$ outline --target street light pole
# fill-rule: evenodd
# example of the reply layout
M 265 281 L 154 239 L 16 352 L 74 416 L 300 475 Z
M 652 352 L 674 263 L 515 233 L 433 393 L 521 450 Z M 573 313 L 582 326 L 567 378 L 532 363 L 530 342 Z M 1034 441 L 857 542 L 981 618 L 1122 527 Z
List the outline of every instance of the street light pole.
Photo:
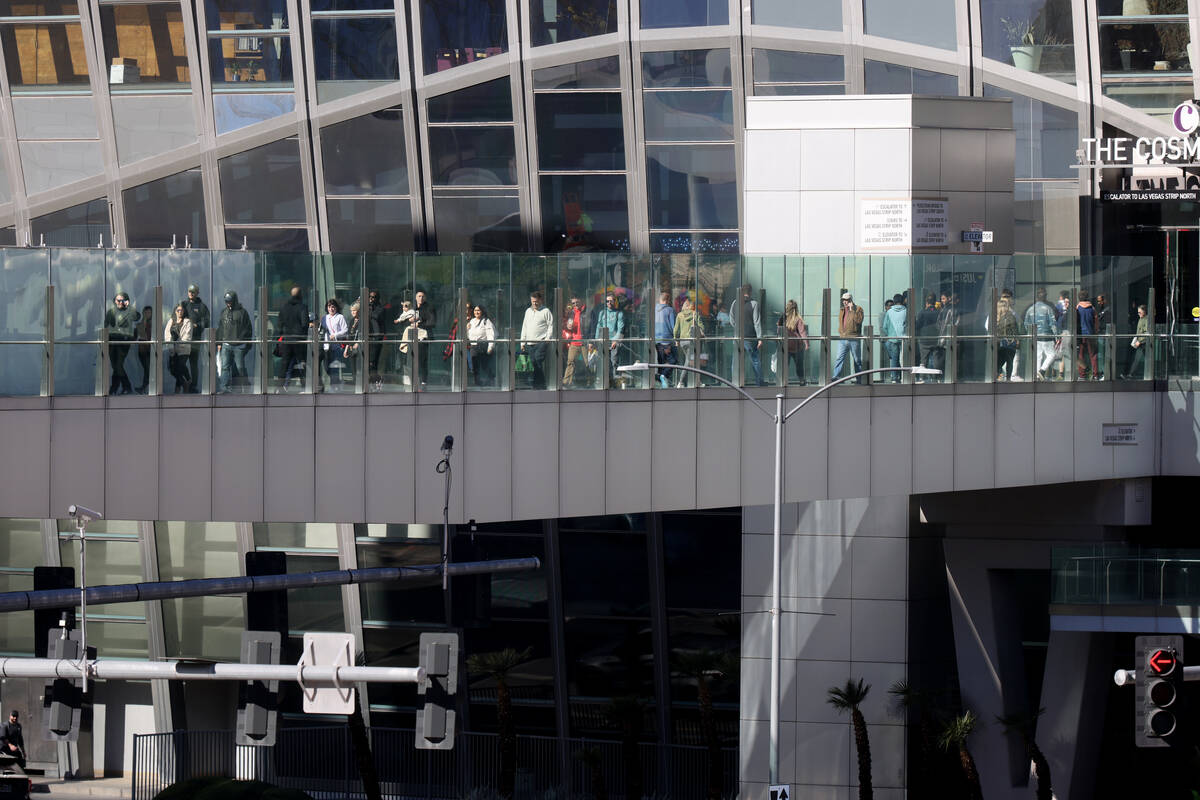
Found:
M 785 414 L 783 410 L 784 393 L 776 393 L 776 409 L 774 414 L 743 389 L 727 379 L 709 371 L 689 366 L 672 365 L 668 369 L 685 371 L 705 376 L 735 390 L 772 420 L 775 426 L 775 476 L 773 509 L 772 578 L 771 635 L 769 753 L 769 784 L 779 784 L 779 728 L 781 652 L 781 586 L 782 576 L 781 553 L 781 518 L 783 499 L 783 427 L 787 420 L 817 397 L 835 386 L 866 375 L 888 372 L 910 372 L 914 374 L 931 375 L 942 374 L 940 370 L 920 366 L 875 368 L 856 372 L 830 382 L 811 393 Z M 618 367 L 617 371 L 648 371 L 659 366 L 639 362 Z

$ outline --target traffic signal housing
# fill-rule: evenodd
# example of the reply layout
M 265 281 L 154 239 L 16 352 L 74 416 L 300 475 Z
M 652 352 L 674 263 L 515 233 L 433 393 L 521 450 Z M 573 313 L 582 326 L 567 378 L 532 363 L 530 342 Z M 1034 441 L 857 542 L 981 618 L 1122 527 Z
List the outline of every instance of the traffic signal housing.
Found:
M 78 741 L 83 715 L 85 698 L 80 678 L 58 678 L 46 683 L 43 695 L 44 738 L 48 741 Z M 81 661 L 82 648 L 80 631 L 70 629 L 68 615 L 63 615 L 61 630 L 50 630 L 47 635 L 47 658 L 60 660 Z M 88 647 L 88 659 L 94 659 L 96 654 L 95 648 Z
M 278 681 L 250 680 L 240 686 L 236 726 L 236 741 L 237 745 L 270 746 L 275 745 L 277 725 L 278 693 Z M 241 652 L 241 662 L 245 664 L 266 664 L 279 665 L 282 637 L 278 631 L 244 631 L 242 635 Z
M 1181 738 L 1184 667 L 1184 653 L 1183 636 L 1140 636 L 1135 638 L 1135 661 L 1136 683 L 1135 708 L 1135 737 L 1138 747 L 1168 747 Z
M 425 668 L 426 678 L 418 684 L 418 694 L 424 698 L 424 705 L 417 710 L 415 744 L 416 749 L 453 750 L 456 716 L 454 705 L 458 682 L 460 642 L 459 633 L 421 633 L 419 643 L 419 665 Z

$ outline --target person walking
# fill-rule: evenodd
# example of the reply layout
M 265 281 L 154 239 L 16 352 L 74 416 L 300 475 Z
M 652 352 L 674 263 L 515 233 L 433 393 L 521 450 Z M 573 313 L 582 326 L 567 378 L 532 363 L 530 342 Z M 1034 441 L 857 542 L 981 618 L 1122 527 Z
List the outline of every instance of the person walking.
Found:
M 25 746 L 22 726 L 19 720 L 19 712 L 14 708 L 9 715 L 8 721 L 0 726 L 0 753 L 14 759 L 23 774 L 26 764 Z
M 472 369 L 476 386 L 489 387 L 494 386 L 494 355 L 496 334 L 494 325 L 483 305 L 475 305 L 466 331 L 472 358 Z
M 697 367 L 697 356 L 695 350 L 698 346 L 697 340 L 704 335 L 703 320 L 697 312 L 691 299 L 685 299 L 677 315 L 672 333 L 679 349 L 679 363 L 688 366 Z M 676 388 L 686 385 L 689 388 L 696 387 L 696 373 L 680 370 L 676 379 Z
M 670 293 L 665 291 L 660 293 L 659 300 L 655 308 L 655 347 L 658 364 L 678 364 L 675 349 L 674 338 L 674 331 L 676 320 L 676 313 L 670 302 Z M 662 388 L 670 388 L 672 371 L 668 369 L 659 369 L 657 378 Z
M 343 382 L 342 373 L 344 362 L 344 342 L 348 335 L 349 327 L 341 311 L 341 305 L 336 298 L 330 297 L 326 305 L 326 312 L 322 317 L 320 323 L 321 333 L 323 341 L 321 355 L 332 391 L 340 391 Z M 319 383 L 314 383 L 314 389 L 319 389 Z
M 136 339 L 136 324 L 140 319 L 140 315 L 135 309 L 131 308 L 129 295 L 123 291 L 114 294 L 113 307 L 105 313 L 105 326 L 108 336 L 111 374 L 109 395 L 129 394 L 134 392 L 126 370 L 126 361 L 131 345 L 127 343 Z
M 1038 379 L 1044 379 L 1046 371 L 1055 358 L 1055 339 L 1059 333 L 1054 310 L 1047 302 L 1047 290 L 1043 287 L 1038 287 L 1035 292 L 1035 300 L 1024 313 L 1024 328 L 1034 335 L 1036 343 L 1035 348 L 1035 372 Z
M 1016 316 L 1012 311 L 1010 302 L 1007 298 L 1003 298 L 998 301 L 996 321 L 998 380 L 1011 381 L 1013 377 L 1014 363 L 1019 344 L 1020 326 Z
M 848 354 L 852 360 L 851 374 L 862 371 L 861 346 L 862 325 L 864 317 L 864 310 L 855 304 L 851 292 L 844 292 L 841 296 L 841 306 L 838 331 L 839 337 L 837 353 L 834 362 L 832 375 L 835 379 L 841 377 Z
M 522 352 L 528 353 L 532 364 L 532 389 L 547 389 L 546 365 L 549 352 L 549 342 L 553 339 L 554 325 L 552 312 L 543 305 L 543 292 L 535 291 L 530 294 L 530 305 L 525 311 L 520 336 Z
M 246 355 L 251 345 L 250 340 L 253 334 L 252 325 L 249 313 L 239 302 L 237 292 L 229 290 L 224 293 L 224 306 L 219 317 L 216 333 L 217 346 L 220 369 L 219 392 L 226 393 L 232 391 L 236 381 L 240 380 L 244 383 L 248 375 L 246 367 Z
M 583 341 L 584 307 L 582 301 L 577 297 L 572 297 L 565 310 L 561 335 L 567 349 L 562 384 L 563 388 L 570 388 L 575 381 L 577 365 L 583 366 Z
M 168 369 L 175 381 L 174 393 L 191 393 L 194 378 L 190 372 L 189 356 L 192 350 L 193 324 L 187 315 L 184 304 L 180 303 L 175 306 L 171 319 L 167 323 L 164 330 L 164 341 L 168 359 Z
M 1096 311 L 1090 300 L 1090 293 L 1086 290 L 1080 290 L 1076 310 L 1078 326 L 1077 331 L 1078 344 L 1077 357 L 1077 373 L 1080 380 L 1099 380 L 1098 372 L 1097 355 L 1094 338 L 1096 330 Z
M 1138 318 L 1134 337 L 1130 343 L 1131 352 L 1129 359 L 1129 365 L 1125 377 L 1131 380 L 1142 380 L 1146 379 L 1145 370 L 1145 354 L 1151 342 L 1149 334 L 1149 322 L 1146 305 L 1137 305 L 1137 312 Z
M 619 346 L 624 337 L 625 327 L 624 315 L 618 306 L 616 295 L 610 292 L 605 297 L 605 307 L 596 313 L 595 339 L 600 339 L 601 330 L 607 330 L 610 343 L 609 347 L 608 360 L 610 376 L 610 385 L 618 385 L 616 380 L 617 376 L 616 369 L 619 362 Z
M 211 327 L 211 317 L 209 309 L 200 297 L 198 284 L 189 284 L 187 291 L 187 297 L 182 303 L 186 313 L 192 323 L 192 332 L 193 340 L 197 342 L 203 341 L 205 337 L 205 331 Z M 191 347 L 189 357 L 189 372 L 192 382 L 191 393 L 200 392 L 199 367 L 200 347 Z
M 736 334 L 740 336 L 745 357 L 749 364 L 754 377 L 754 385 L 765 386 L 762 375 L 760 352 L 762 345 L 762 329 L 759 303 L 752 298 L 752 287 L 745 283 L 740 290 L 740 297 L 730 306 L 730 315 L 734 322 Z M 732 373 L 736 375 L 736 361 L 731 366 Z M 743 375 L 743 380 L 748 376 Z
M 886 312 L 881 331 L 885 339 L 884 343 L 889 362 L 888 366 L 894 369 L 891 378 L 891 382 L 900 383 L 902 379 L 902 373 L 898 370 L 901 366 L 901 353 L 907 333 L 908 321 L 907 307 L 903 295 L 897 294 L 893 297 L 891 306 Z
M 809 344 L 807 333 L 807 327 L 799 312 L 798 305 L 795 300 L 787 300 L 784 312 L 779 321 L 779 325 L 784 329 L 787 343 L 787 356 L 789 361 L 794 367 L 796 377 L 800 385 L 806 385 L 805 372 L 805 361 Z
M 280 341 L 276 353 L 281 358 L 278 375 L 280 386 L 275 392 L 280 393 L 286 392 L 288 384 L 292 377 L 298 377 L 301 391 L 305 384 L 307 340 L 312 323 L 308 308 L 303 301 L 302 292 L 300 286 L 292 286 L 288 299 L 280 308 L 277 317 L 277 326 Z

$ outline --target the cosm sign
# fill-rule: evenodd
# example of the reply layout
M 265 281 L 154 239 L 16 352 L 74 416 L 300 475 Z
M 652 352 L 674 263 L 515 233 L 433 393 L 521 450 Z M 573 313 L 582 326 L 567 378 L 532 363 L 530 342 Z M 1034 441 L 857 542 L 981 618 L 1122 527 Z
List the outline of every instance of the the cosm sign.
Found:
M 1179 136 L 1153 137 L 1083 138 L 1082 143 L 1081 162 L 1087 166 L 1128 166 L 1132 164 L 1165 163 L 1185 164 L 1200 163 L 1200 139 L 1192 136 L 1200 125 L 1200 109 L 1193 102 L 1189 101 L 1179 105 L 1172 114 L 1173 125 Z

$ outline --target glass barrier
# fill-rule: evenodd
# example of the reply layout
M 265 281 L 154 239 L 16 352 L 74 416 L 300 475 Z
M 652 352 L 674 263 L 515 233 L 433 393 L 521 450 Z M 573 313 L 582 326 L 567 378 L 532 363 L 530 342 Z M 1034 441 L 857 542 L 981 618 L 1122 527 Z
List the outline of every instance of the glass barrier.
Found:
M 1192 604 L 1200 585 L 1200 550 L 1179 548 L 1150 548 L 1107 544 L 1055 547 L 1052 554 L 1052 603 L 1080 605 L 1118 604 L 1135 605 L 1163 605 Z
M 1170 330 L 1141 316 L 1153 278 L 1153 258 L 1137 257 L 1090 259 L 1030 256 L 747 256 L 668 254 L 395 254 L 1 248 L 0 258 L 0 395 L 95 395 L 201 393 L 474 391 L 522 388 L 609 389 L 648 387 L 813 385 L 860 368 L 922 365 L 946 371 L 943 376 L 898 375 L 900 383 L 1186 379 L 1200 375 L 1197 335 L 1190 324 Z M 550 314 L 550 344 L 518 341 L 534 297 Z M 490 354 L 470 343 L 470 320 L 486 317 L 491 322 Z M 190 344 L 173 341 L 169 322 L 178 306 L 193 325 Z M 671 360 L 713 372 L 718 380 L 670 369 Z M 908 312 L 900 321 L 886 309 L 899 295 Z M 638 362 L 652 364 L 650 372 L 616 372 L 614 368 Z M 669 307 L 677 323 L 664 336 L 663 307 Z M 892 383 L 898 376 L 881 372 L 870 383 Z M 1084 312 L 1083 291 L 1092 292 L 1092 312 Z M 846 323 L 846 309 L 854 309 L 861 321 Z

